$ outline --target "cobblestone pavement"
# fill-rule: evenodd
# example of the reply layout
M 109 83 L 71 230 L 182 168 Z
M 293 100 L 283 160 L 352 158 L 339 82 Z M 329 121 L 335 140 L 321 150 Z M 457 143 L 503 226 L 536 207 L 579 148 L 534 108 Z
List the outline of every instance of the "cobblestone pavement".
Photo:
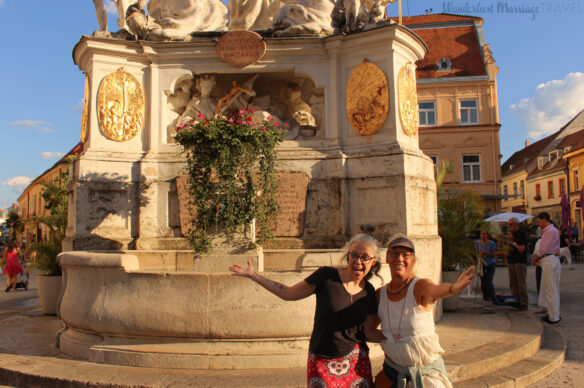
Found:
M 563 365 L 546 378 L 529 386 L 533 388 L 562 387 L 584 387 L 584 264 L 577 263 L 574 270 L 569 270 L 566 264 L 562 264 L 562 270 L 560 290 L 561 296 L 561 322 L 557 327 L 564 335 L 568 344 L 566 359 Z M 494 281 L 497 294 L 502 295 L 509 295 L 508 274 L 506 267 L 497 267 Z M 535 267 L 529 266 L 527 273 L 527 279 L 530 304 L 530 311 L 537 311 L 537 291 L 535 277 Z M 484 303 L 480 295 L 471 299 L 479 303 Z M 509 307 L 500 307 L 505 308 L 512 309 Z

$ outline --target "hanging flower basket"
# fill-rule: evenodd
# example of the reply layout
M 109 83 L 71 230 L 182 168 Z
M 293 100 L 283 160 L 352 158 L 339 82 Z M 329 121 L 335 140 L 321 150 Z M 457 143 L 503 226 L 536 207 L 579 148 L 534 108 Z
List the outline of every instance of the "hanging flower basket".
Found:
M 252 221 L 256 221 L 257 241 L 260 243 L 273 238 L 267 223 L 277 215 L 279 207 L 275 199 L 277 184 L 275 169 L 277 158 L 275 147 L 283 140 L 285 135 L 278 122 L 269 116 L 265 121 L 259 122 L 253 121 L 254 110 L 239 110 L 237 117 L 223 117 L 198 115 L 197 119 L 179 125 L 175 137 L 176 142 L 181 145 L 187 160 L 187 171 L 191 204 L 195 210 L 195 215 L 191 222 L 192 228 L 187 232 L 187 237 L 196 253 L 205 253 L 211 251 L 210 228 L 218 227 L 227 235 L 242 231 L 248 231 Z

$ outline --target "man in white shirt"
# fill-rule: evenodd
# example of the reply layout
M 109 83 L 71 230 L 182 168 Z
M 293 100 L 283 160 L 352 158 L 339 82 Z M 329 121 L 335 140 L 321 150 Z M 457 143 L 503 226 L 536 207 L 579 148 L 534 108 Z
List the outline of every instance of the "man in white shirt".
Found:
M 560 323 L 560 294 L 559 289 L 561 273 L 561 267 L 559 258 L 560 242 L 560 235 L 558 230 L 552 223 L 548 213 L 542 212 L 537 217 L 537 222 L 542 231 L 542 236 L 538 247 L 534 253 L 534 265 L 542 267 L 542 277 L 538 305 L 547 308 L 548 314 L 541 319 L 545 322 L 554 325 Z

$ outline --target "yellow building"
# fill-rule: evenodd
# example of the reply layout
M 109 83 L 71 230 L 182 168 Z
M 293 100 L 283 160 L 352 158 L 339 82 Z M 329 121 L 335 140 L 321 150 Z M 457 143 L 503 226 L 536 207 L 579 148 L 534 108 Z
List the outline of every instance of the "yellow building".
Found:
M 19 209 L 19 213 L 24 225 L 24 229 L 22 235 L 23 239 L 28 245 L 30 242 L 42 240 L 45 241 L 48 237 L 48 229 L 42 225 L 36 225 L 35 218 L 47 215 L 47 211 L 44 207 L 45 203 L 42 196 L 42 188 L 44 183 L 51 182 L 58 176 L 60 171 L 64 171 L 68 169 L 68 165 L 65 161 L 69 156 L 78 155 L 82 150 L 82 143 L 78 143 L 71 151 L 42 174 L 31 182 L 24 191 L 18 198 Z
M 541 212 L 548 212 L 557 225 L 562 225 L 560 201 L 563 194 L 569 194 L 572 212 L 572 220 L 578 210 L 576 197 L 580 195 L 576 187 L 579 185 L 578 178 L 583 172 L 578 170 L 578 153 L 575 149 L 584 145 L 584 111 L 582 111 L 560 129 L 547 137 L 536 142 L 513 154 L 502 166 L 501 201 L 501 211 L 523 212 L 535 216 Z M 568 173 L 569 169 L 572 162 L 574 172 Z
M 566 161 L 568 178 L 567 180 L 571 214 L 571 222 L 577 222 L 579 241 L 582 241 L 583 223 L 582 215 L 583 216 L 581 197 L 581 194 L 583 190 L 584 183 L 582 180 L 584 176 L 584 130 L 578 141 L 570 151 L 563 156 Z
M 454 185 L 459 188 L 475 191 L 485 199 L 487 208 L 491 213 L 499 210 L 500 153 L 499 140 L 499 120 L 496 76 L 498 69 L 495 65 L 489 45 L 484 42 L 483 18 L 443 14 L 432 14 L 404 18 L 404 24 L 422 38 L 429 48 L 429 52 L 423 60 L 417 62 L 417 83 L 420 121 L 419 136 L 420 148 L 437 163 L 446 159 L 455 167 L 456 173 L 446 177 L 445 183 Z

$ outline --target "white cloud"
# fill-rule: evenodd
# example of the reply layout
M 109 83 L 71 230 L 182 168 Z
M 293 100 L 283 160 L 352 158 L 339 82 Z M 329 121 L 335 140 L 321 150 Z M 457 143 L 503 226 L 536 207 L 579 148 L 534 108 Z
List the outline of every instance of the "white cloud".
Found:
M 0 6 L 4 5 L 4 0 L 0 0 Z
M 71 108 L 75 111 L 81 111 L 83 110 L 84 102 L 84 98 L 80 98 L 80 99 L 76 105 Z
M 9 122 L 9 125 L 22 129 L 33 129 L 41 132 L 48 133 L 55 133 L 55 130 L 49 128 L 50 123 L 45 121 L 29 120 L 21 120 L 17 121 Z
M 518 118 L 527 131 L 527 136 L 533 139 L 538 139 L 548 135 L 558 130 L 577 114 L 584 109 L 584 73 L 577 72 L 570 73 L 562 80 L 554 80 L 541 84 L 537 86 L 532 97 L 522 99 L 517 103 L 510 106 L 513 112 Z
M 48 159 L 59 158 L 63 157 L 64 155 L 63 153 L 59 152 L 41 152 L 41 157 L 46 160 Z
M 106 12 L 113 15 L 118 15 L 117 6 L 118 5 L 114 4 L 112 0 L 104 0 L 104 4 L 106 9 Z
M 9 179 L 3 182 L 2 185 L 5 186 L 12 187 L 15 193 L 19 193 L 23 191 L 30 183 L 33 179 L 28 177 L 21 176 L 17 176 Z

